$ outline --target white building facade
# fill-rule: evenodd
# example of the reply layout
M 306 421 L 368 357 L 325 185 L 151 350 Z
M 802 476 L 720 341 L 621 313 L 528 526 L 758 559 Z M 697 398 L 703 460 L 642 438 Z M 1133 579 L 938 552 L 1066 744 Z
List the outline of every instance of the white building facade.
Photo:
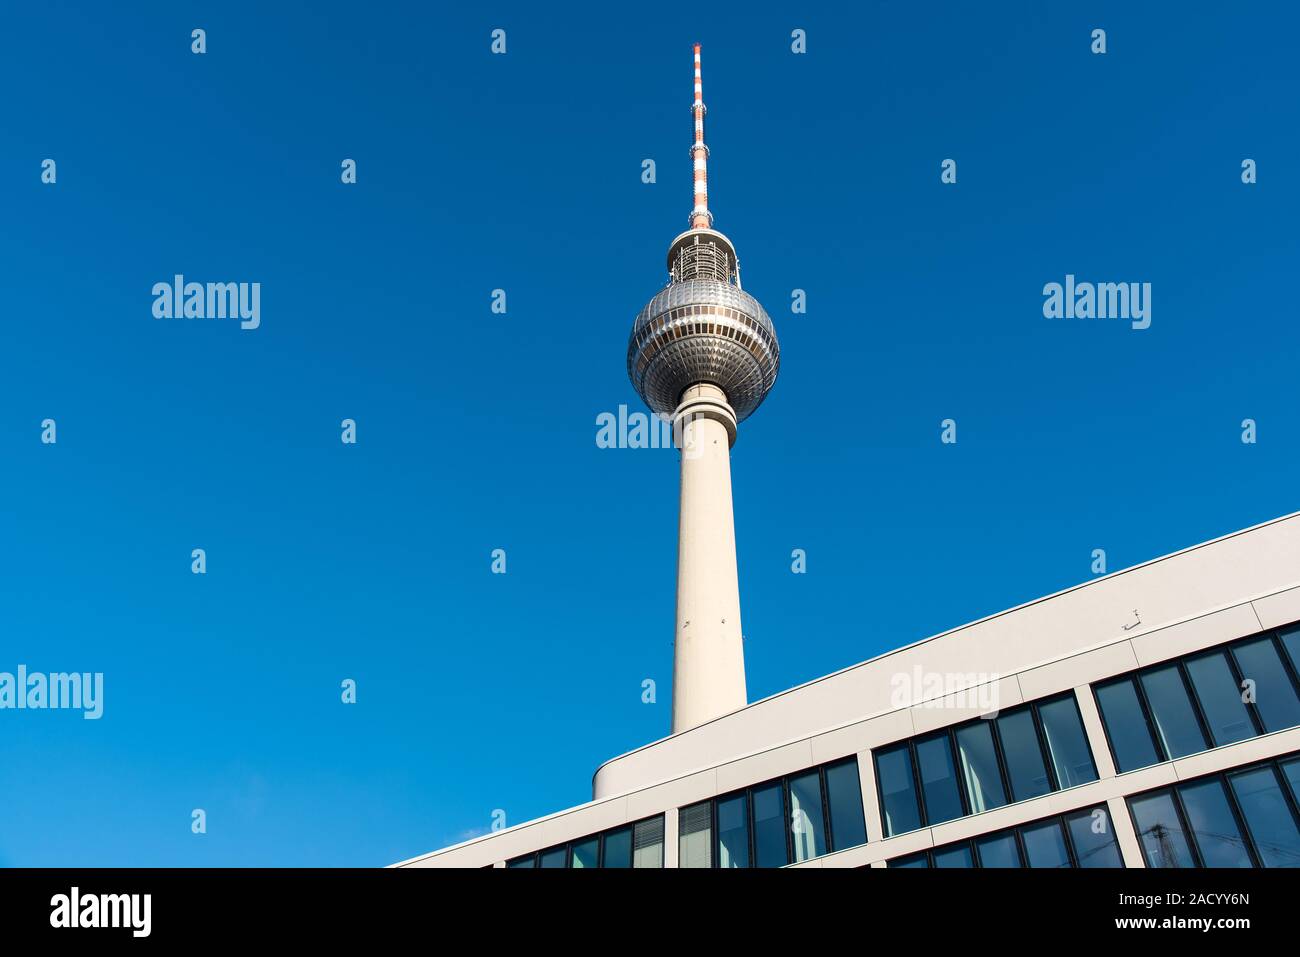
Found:
M 402 867 L 1015 867 L 1272 867 L 1300 865 L 1300 512 L 1087 583 L 930 638 L 759 701 L 608 761 L 595 772 L 592 802 L 403 862 Z

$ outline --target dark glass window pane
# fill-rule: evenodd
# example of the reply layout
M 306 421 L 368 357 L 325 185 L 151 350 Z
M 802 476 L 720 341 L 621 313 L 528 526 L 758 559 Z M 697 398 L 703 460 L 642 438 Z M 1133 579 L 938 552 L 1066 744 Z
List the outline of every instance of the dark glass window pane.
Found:
M 990 722 L 982 721 L 957 729 L 956 735 L 962 774 L 973 813 L 999 807 L 1007 803 L 992 737 Z
M 562 868 L 566 867 L 567 859 L 567 847 L 561 847 L 542 852 L 540 856 L 540 868 Z
M 1300 702 L 1271 637 L 1265 636 L 1233 646 L 1233 652 L 1243 677 L 1254 681 L 1254 703 L 1267 731 L 1276 731 L 1300 724 Z
M 664 837 L 664 818 L 660 816 L 636 823 L 633 832 L 633 854 L 632 867 L 637 868 L 659 868 L 663 867 Z
M 1022 868 L 1019 851 L 1014 832 L 999 832 L 976 839 L 981 867 L 988 868 Z
M 1252 862 L 1220 780 L 1216 777 L 1180 786 L 1179 794 L 1204 866 L 1209 867 L 1253 867 Z
M 1147 866 L 1155 868 L 1188 868 L 1196 866 L 1184 833 L 1171 795 L 1167 792 L 1132 799 L 1130 804 L 1138 839 L 1143 849 Z
M 921 826 L 921 822 L 911 763 L 910 750 L 906 743 L 877 752 L 876 759 L 886 834 L 893 835 L 916 829 Z
M 1291 794 L 1293 801 L 1300 803 L 1300 758 L 1288 761 L 1282 765 L 1283 772 L 1291 787 Z
M 786 830 L 783 806 L 782 786 L 778 783 L 753 790 L 755 854 L 757 867 L 782 867 L 788 863 L 786 845 Z
M 1103 805 L 1070 815 L 1066 821 L 1078 866 L 1082 868 L 1118 868 L 1123 866 L 1109 813 Z
M 937 868 L 973 868 L 975 865 L 969 845 L 964 843 L 933 851 L 934 865 Z
M 531 854 L 524 857 L 518 858 L 508 862 L 507 865 L 508 868 L 536 868 L 536 855 Z
M 1063 834 L 1060 825 L 1056 820 L 1039 823 L 1020 828 L 1029 868 L 1067 868 L 1071 866 Z
M 1140 678 L 1160 740 L 1169 758 L 1176 758 L 1205 750 L 1208 746 L 1197 719 L 1179 668 L 1172 664 L 1142 672 Z
M 896 859 L 888 862 L 888 867 L 893 868 L 927 868 L 930 866 L 927 852 L 920 852 L 920 853 Z
M 594 868 L 598 866 L 599 850 L 599 837 L 593 837 L 574 844 L 570 866 L 574 868 Z
M 1257 853 L 1264 867 L 1300 867 L 1300 835 L 1294 817 L 1281 789 L 1279 781 L 1272 767 L 1265 767 L 1229 776 L 1229 780 L 1240 807 Z
M 1255 730 L 1242 698 L 1242 690 L 1238 687 L 1222 652 L 1216 652 L 1207 656 L 1190 659 L 1186 662 L 1187 669 L 1216 745 L 1223 745 L 1255 736 Z
M 750 866 L 747 797 L 743 793 L 733 797 L 719 800 L 718 807 L 719 853 L 719 868 L 741 868 Z
M 791 842 L 794 862 L 808 860 L 823 855 L 826 851 L 826 845 L 819 771 L 815 771 L 790 779 L 790 822 Z
M 997 719 L 999 734 L 1001 739 L 1014 801 L 1020 801 L 1051 792 L 1050 782 L 1031 713 L 1027 708 L 1016 712 L 1004 714 Z
M 607 832 L 604 837 L 604 855 L 602 864 L 603 868 L 630 868 L 632 861 L 632 830 L 629 826 L 615 831 Z
M 679 868 L 707 868 L 712 866 L 712 801 L 706 801 L 698 804 L 682 808 L 679 814 Z
M 1278 635 L 1295 668 L 1300 669 L 1300 624 L 1286 629 L 1279 629 Z
M 1097 775 L 1074 697 L 1071 695 L 1041 704 L 1038 710 L 1043 726 L 1046 741 L 1060 788 L 1071 787 L 1096 780 Z
M 956 776 L 956 772 L 948 736 L 944 733 L 939 736 L 916 740 L 916 751 L 925 805 L 926 823 L 932 825 L 962 816 L 964 812 Z
M 826 768 L 826 787 L 830 813 L 833 851 L 862 845 L 866 840 L 860 776 L 857 761 L 852 760 Z
M 1125 772 L 1157 763 L 1162 760 L 1152 741 L 1142 707 L 1131 679 L 1126 679 L 1095 687 L 1095 693 L 1109 740 L 1120 772 Z

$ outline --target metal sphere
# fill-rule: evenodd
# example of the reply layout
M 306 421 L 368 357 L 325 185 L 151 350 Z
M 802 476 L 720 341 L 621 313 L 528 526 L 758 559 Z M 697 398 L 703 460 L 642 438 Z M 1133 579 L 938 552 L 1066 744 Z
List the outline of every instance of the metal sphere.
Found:
M 695 384 L 708 383 L 722 388 L 739 422 L 754 412 L 775 383 L 779 367 L 779 347 L 772 321 L 758 301 L 733 283 L 714 278 L 693 278 L 671 283 L 650 300 L 635 319 L 628 345 L 627 370 L 634 388 L 655 413 L 673 414 L 685 389 Z

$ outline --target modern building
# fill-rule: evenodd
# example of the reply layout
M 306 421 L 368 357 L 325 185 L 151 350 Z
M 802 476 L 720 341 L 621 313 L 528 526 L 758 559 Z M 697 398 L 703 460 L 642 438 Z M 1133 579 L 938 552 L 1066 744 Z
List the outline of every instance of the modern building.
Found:
M 628 375 L 652 411 L 672 415 L 681 450 L 681 504 L 672 735 L 613 759 L 596 769 L 592 802 L 409 860 L 397 866 L 510 867 L 1141 867 L 1300 866 L 1300 512 L 1090 582 L 926 639 L 749 705 L 746 698 L 728 453 L 740 422 L 760 404 L 778 375 L 779 349 L 770 318 L 742 288 L 734 245 L 712 227 L 707 198 L 699 45 L 695 49 L 695 201 L 689 228 L 669 245 L 669 284 L 637 315 L 629 344 Z
M 401 866 L 970 866 L 1286 866 L 1300 863 L 1300 512 L 1090 582 L 907 646 L 755 703 L 608 761 L 595 772 L 592 802 L 404 862 Z

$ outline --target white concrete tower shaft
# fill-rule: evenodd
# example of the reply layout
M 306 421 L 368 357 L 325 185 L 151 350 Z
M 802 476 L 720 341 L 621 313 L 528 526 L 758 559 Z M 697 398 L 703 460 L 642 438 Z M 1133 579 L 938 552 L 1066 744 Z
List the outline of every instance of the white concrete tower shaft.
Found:
M 680 450 L 680 499 L 672 729 L 676 734 L 747 705 L 730 467 L 730 449 L 736 434 L 736 417 L 720 387 L 700 383 L 687 389 L 673 419 Z

